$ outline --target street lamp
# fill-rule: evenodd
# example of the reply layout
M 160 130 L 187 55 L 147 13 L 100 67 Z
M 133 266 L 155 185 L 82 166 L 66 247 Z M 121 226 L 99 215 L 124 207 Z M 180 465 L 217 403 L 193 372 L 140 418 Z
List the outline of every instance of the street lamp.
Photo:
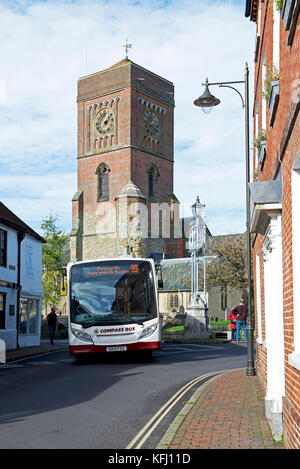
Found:
M 212 110 L 212 107 L 218 105 L 220 102 L 220 100 L 211 94 L 208 88 L 209 82 L 208 84 L 208 80 L 206 77 L 206 82 L 204 86 L 205 86 L 205 90 L 204 92 L 198 99 L 194 101 L 194 104 L 201 107 L 203 111 L 207 114 Z
M 245 73 L 245 79 L 241 81 L 219 82 L 209 83 L 207 78 L 205 84 L 202 84 L 205 88 L 204 94 L 194 101 L 195 105 L 200 107 L 204 110 L 210 108 L 209 111 L 215 106 L 219 104 L 220 100 L 212 95 L 207 87 L 217 85 L 220 87 L 226 87 L 232 89 L 238 93 L 242 101 L 242 105 L 245 110 L 245 149 L 246 171 L 246 213 L 247 241 L 247 264 L 248 286 L 248 302 L 249 320 L 247 326 L 247 346 L 248 360 L 246 373 L 249 377 L 255 375 L 254 360 L 254 347 L 252 317 L 252 306 L 251 287 L 252 283 L 251 260 L 251 244 L 250 221 L 250 190 L 249 186 L 250 180 L 250 168 L 249 145 L 249 69 L 246 62 Z M 229 85 L 236 84 L 241 84 L 242 82 L 245 86 L 245 102 L 242 95 L 235 87 Z

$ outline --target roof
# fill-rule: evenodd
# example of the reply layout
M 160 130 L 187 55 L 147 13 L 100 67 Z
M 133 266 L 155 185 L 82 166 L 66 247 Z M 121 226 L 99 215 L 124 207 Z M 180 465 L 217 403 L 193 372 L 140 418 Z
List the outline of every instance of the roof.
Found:
M 160 291 L 191 291 L 191 258 L 180 258 L 178 259 L 163 259 L 160 263 L 162 271 L 163 288 L 160 289 Z
M 277 180 L 272 180 L 259 182 L 249 183 L 250 192 L 252 204 L 264 204 L 280 202 L 282 201 L 282 185 L 280 179 L 275 179 Z
M 146 198 L 140 189 L 131 181 L 129 181 L 117 197 L 117 198 L 128 197 L 141 198 L 146 199 Z
M 19 218 L 0 201 L 0 221 L 1 223 L 14 229 L 17 231 L 22 232 L 28 234 L 42 242 L 46 242 L 43 238 L 25 223 Z

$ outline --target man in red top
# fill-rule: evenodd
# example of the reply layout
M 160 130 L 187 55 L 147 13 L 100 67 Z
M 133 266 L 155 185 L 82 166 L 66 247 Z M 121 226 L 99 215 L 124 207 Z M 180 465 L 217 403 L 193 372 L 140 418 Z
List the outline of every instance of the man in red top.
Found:
M 233 308 L 232 311 L 233 314 L 236 314 L 236 343 L 240 342 L 239 341 L 239 336 L 241 326 L 243 328 L 245 341 L 247 341 L 246 321 L 248 314 L 248 306 L 244 304 L 244 301 L 241 297 L 240 302 L 240 304 Z

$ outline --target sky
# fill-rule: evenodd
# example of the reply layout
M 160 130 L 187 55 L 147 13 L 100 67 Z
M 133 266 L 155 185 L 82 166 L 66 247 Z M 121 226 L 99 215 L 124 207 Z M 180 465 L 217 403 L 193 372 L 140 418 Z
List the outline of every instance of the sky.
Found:
M 245 63 L 250 65 L 250 123 L 252 119 L 253 64 L 255 31 L 254 24 L 244 17 L 245 1 L 223 0 L 116 0 L 0 0 L 0 200 L 27 224 L 40 233 L 42 220 L 51 214 L 58 217 L 58 225 L 65 233 L 71 230 L 71 200 L 77 189 L 77 81 L 80 77 L 108 68 L 125 57 L 124 45 L 127 38 L 132 47 L 129 51 L 129 59 L 174 83 L 175 88 L 174 149 L 174 192 L 181 203 L 183 216 L 191 216 L 190 208 L 198 195 L 205 208 L 205 220 L 213 235 L 242 232 L 246 231 L 244 111 L 240 97 L 231 89 L 212 86 L 209 90 L 222 101 L 207 115 L 192 103 L 205 91 L 202 85 L 207 77 L 212 82 L 244 80 Z M 243 95 L 243 85 L 236 85 Z M 250 128 L 250 144 L 252 148 L 252 133 Z

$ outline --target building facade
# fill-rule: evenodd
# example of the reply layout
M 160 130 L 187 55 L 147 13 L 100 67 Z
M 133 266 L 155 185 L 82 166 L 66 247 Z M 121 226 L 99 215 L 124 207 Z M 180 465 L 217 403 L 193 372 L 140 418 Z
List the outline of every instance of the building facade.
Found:
M 246 4 L 246 16 L 256 23 L 253 125 L 254 131 L 253 172 L 253 181 L 250 185 L 252 209 L 251 231 L 253 238 L 253 265 L 255 312 L 257 340 L 257 373 L 265 388 L 265 409 L 274 437 L 278 439 L 283 436 L 287 448 L 300 448 L 300 230 L 300 124 L 299 119 L 300 99 L 300 24 L 299 20 L 300 0 L 271 1 L 249 0 Z
M 126 58 L 110 68 L 82 78 L 78 80 L 78 189 L 72 200 L 72 228 L 70 245 L 71 261 L 119 256 L 123 254 L 125 247 L 137 257 L 148 256 L 152 251 L 170 254 L 174 257 L 181 257 L 183 241 L 178 241 L 181 237 L 179 215 L 179 204 L 173 192 L 173 177 L 174 155 L 173 149 L 174 87 L 171 82 L 143 68 Z
M 40 345 L 41 312 L 43 292 L 42 287 L 42 244 L 44 240 L 4 205 L 0 201 L 0 339 L 5 345 L 6 350 L 29 346 Z

